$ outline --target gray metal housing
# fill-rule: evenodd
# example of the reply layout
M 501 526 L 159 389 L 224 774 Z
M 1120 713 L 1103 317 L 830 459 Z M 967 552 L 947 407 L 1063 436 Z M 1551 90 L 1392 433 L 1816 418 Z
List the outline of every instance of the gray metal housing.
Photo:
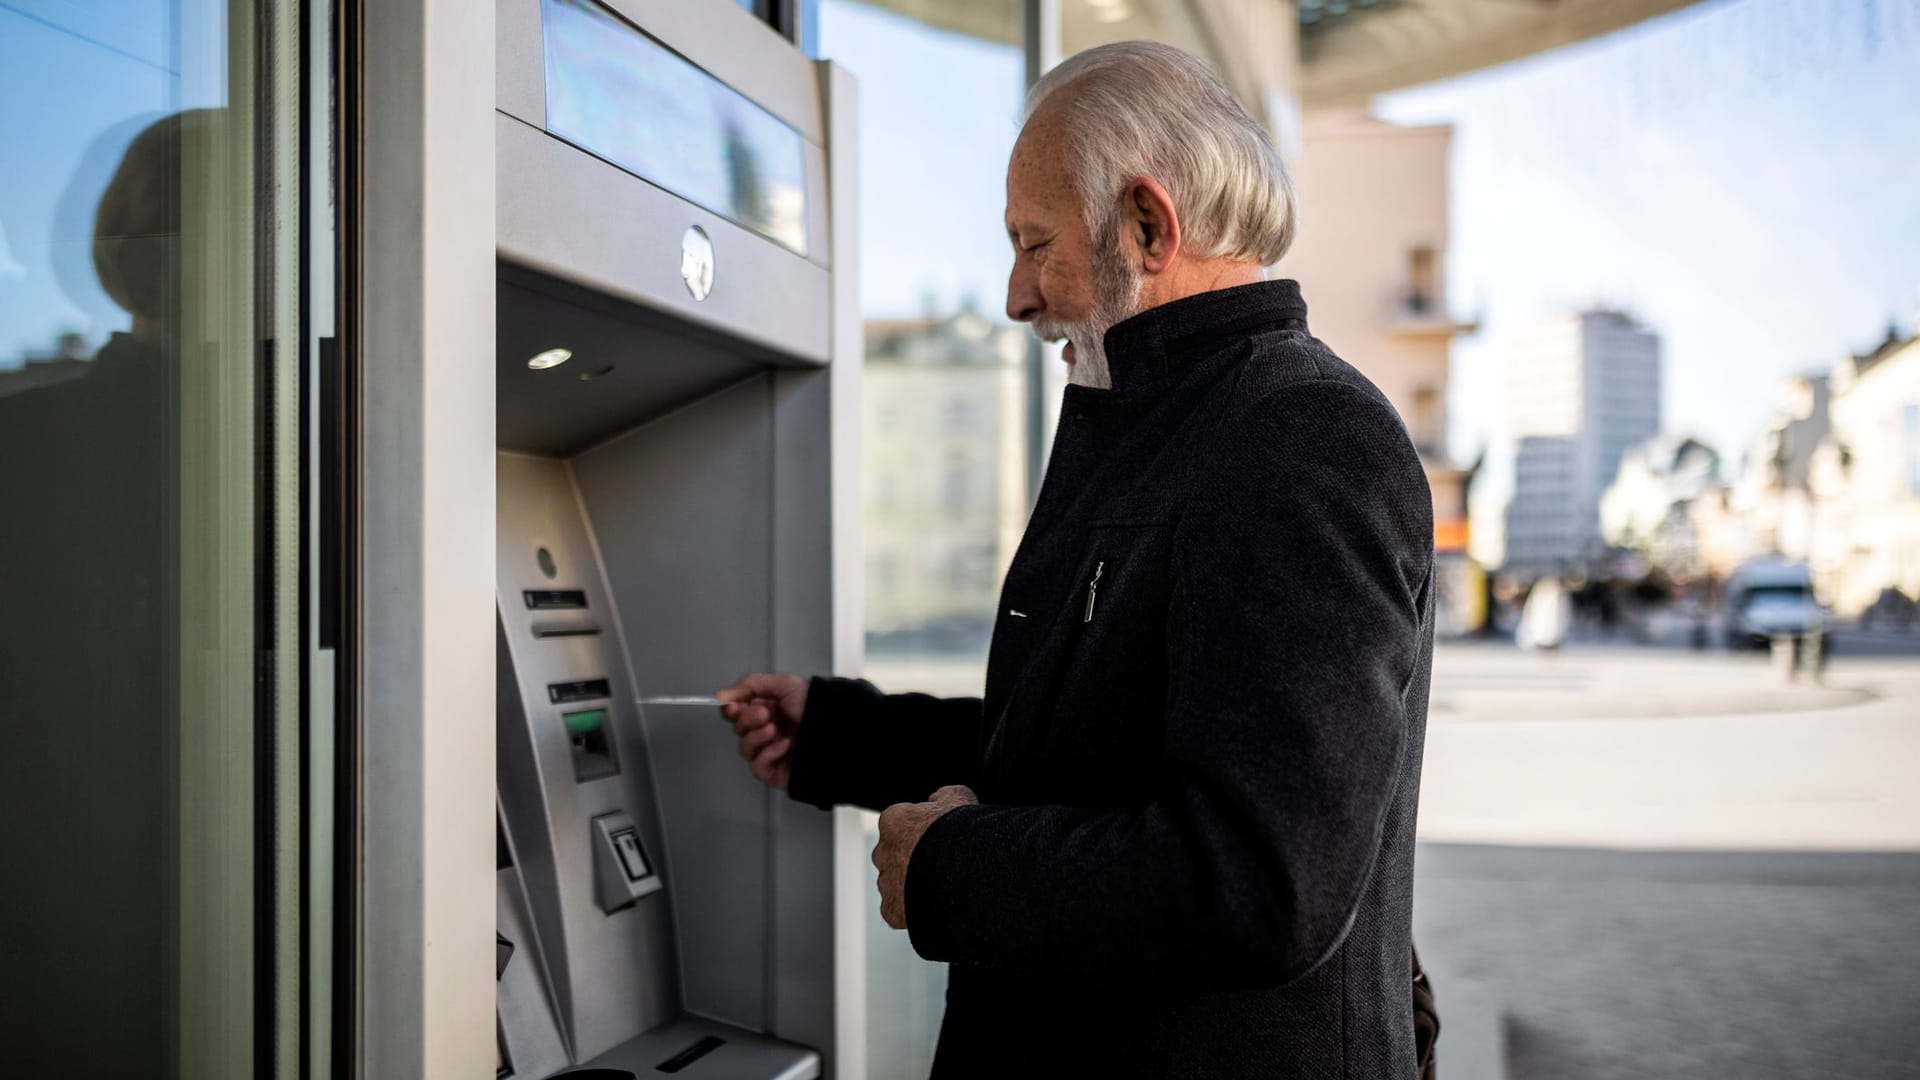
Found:
M 794 805 L 751 779 L 715 709 L 637 707 L 638 696 L 711 692 L 748 670 L 834 670 L 834 410 L 850 401 L 832 366 L 858 363 L 851 285 L 850 185 L 828 185 L 829 138 L 852 137 L 852 85 L 731 4 L 603 0 L 617 14 L 764 107 L 805 137 L 809 196 L 807 256 L 801 256 L 545 132 L 539 0 L 499 0 L 497 94 L 497 743 L 499 796 L 514 865 L 499 872 L 502 935 L 519 937 L 498 985 L 501 1037 L 518 1076 L 544 1075 L 556 1042 L 571 1062 L 646 1071 L 703 1037 L 726 1042 L 683 1068 L 689 1078 L 815 1076 L 836 1051 L 834 831 L 830 817 Z M 661 887 L 622 889 L 609 881 L 608 814 L 630 819 Z M 565 713 L 601 709 L 616 773 L 583 780 Z M 680 277 L 680 238 L 694 224 L 711 237 L 715 258 L 711 295 L 697 301 Z M 585 608 L 528 607 L 526 590 L 579 590 Z M 555 702 L 548 686 L 605 679 L 605 696 Z M 573 349 L 573 360 L 549 370 L 529 370 L 527 358 L 553 346 Z

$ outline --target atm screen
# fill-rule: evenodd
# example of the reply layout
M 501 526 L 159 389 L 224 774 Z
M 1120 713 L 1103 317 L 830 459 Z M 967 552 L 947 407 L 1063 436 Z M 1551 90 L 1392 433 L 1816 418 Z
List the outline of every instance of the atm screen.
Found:
M 590 709 L 562 714 L 564 721 L 569 731 L 576 736 L 586 736 L 599 732 L 608 717 L 607 709 Z
M 595 0 L 542 0 L 547 85 L 547 130 L 618 166 L 804 255 L 807 249 L 804 139 L 798 132 L 744 96 L 628 24 Z

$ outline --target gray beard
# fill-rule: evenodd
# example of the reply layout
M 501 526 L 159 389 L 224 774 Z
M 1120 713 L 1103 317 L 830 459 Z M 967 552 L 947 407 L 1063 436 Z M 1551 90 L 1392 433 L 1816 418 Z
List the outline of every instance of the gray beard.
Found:
M 1076 355 L 1069 371 L 1069 383 L 1096 389 L 1110 389 L 1112 385 L 1110 366 L 1104 347 L 1104 335 L 1112 326 L 1139 312 L 1142 280 L 1129 263 L 1119 241 L 1118 222 L 1102 230 L 1094 245 L 1092 264 L 1095 301 L 1093 310 L 1087 319 L 1077 322 L 1037 320 L 1033 331 L 1045 341 L 1065 339 L 1073 345 Z

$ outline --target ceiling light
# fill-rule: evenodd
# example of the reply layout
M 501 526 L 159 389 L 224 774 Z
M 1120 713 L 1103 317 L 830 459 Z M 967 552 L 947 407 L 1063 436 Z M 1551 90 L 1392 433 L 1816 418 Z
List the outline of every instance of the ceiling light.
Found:
M 533 370 L 544 370 L 558 366 L 568 361 L 573 355 L 571 350 L 567 348 L 553 348 L 541 352 L 528 359 L 527 366 Z

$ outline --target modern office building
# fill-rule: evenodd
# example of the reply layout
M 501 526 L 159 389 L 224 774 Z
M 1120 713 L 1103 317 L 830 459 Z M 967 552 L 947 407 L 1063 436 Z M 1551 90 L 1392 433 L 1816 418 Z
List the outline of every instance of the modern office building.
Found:
M 1509 417 L 1515 442 L 1513 494 L 1505 516 L 1506 567 L 1521 574 L 1553 573 L 1593 555 L 1602 544 L 1599 516 L 1600 497 L 1614 479 L 1626 450 L 1659 433 L 1662 413 L 1660 344 L 1658 336 L 1619 311 L 1590 311 L 1545 321 L 1516 331 L 1503 345 L 1509 391 Z
M 712 708 L 686 704 L 750 669 L 863 672 L 862 323 L 906 316 L 886 296 L 957 282 L 984 298 L 1005 279 L 998 184 L 1022 89 L 1064 54 L 1119 37 L 1157 37 L 1199 51 L 1293 148 L 1302 106 L 1353 100 L 1610 30 L 1683 2 L 1571 0 L 1549 7 L 1469 0 L 1342 7 L 1277 0 L 923 0 L 869 4 L 846 0 L 140 0 L 90 5 L 21 0 L 0 6 L 0 223 L 0 717 L 0 806 L 10 830 L 6 885 L 8 1076 L 542 1078 L 573 1069 L 718 1080 L 898 1076 L 925 1060 L 929 1022 L 905 1029 L 876 1000 L 926 1017 L 940 997 L 901 989 L 905 937 L 876 931 L 866 819 L 778 799 L 748 777 Z M 1038 350 L 1022 357 L 1020 450 L 995 437 L 991 475 L 1031 475 L 1041 443 Z M 953 504 L 973 507 L 976 473 L 966 472 Z

